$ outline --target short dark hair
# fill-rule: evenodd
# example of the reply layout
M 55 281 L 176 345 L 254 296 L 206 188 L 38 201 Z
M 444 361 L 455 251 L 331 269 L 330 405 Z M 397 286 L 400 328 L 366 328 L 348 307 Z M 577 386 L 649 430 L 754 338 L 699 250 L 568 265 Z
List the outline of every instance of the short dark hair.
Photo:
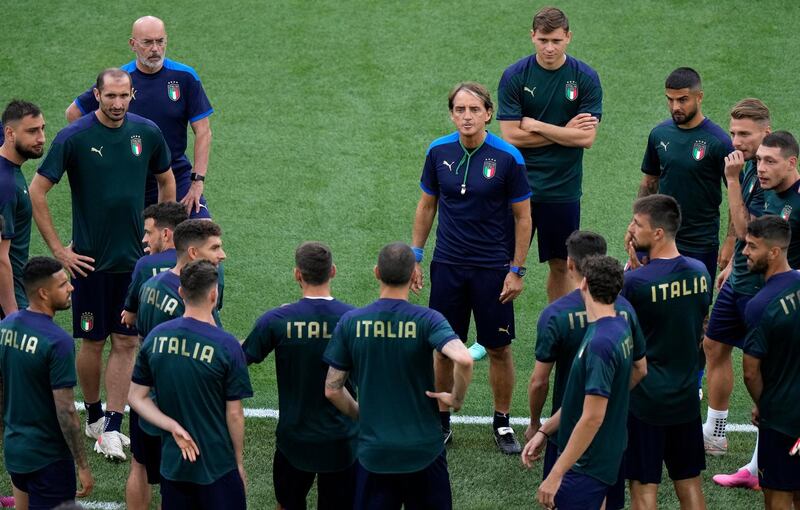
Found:
M 667 77 L 665 81 L 665 88 L 675 90 L 687 88 L 693 91 L 702 90 L 702 85 L 701 78 L 698 72 L 689 67 L 680 67 L 671 72 Z
M 775 148 L 779 148 L 780 150 L 781 156 L 787 159 L 791 157 L 797 157 L 800 152 L 797 141 L 791 133 L 787 131 L 776 131 L 765 136 L 761 144 L 766 147 Z
M 380 252 L 378 258 L 378 269 L 381 281 L 386 285 L 395 286 L 402 286 L 408 284 L 411 278 L 414 268 L 416 262 L 414 254 L 409 245 L 402 242 L 394 242 L 383 247 Z
M 51 257 L 37 256 L 29 259 L 23 268 L 22 280 L 26 295 L 30 298 L 35 295 L 37 290 L 43 286 L 45 282 L 51 278 L 56 273 L 63 270 L 63 265 L 57 260 Z
M 475 82 L 460 82 L 451 90 L 448 96 L 448 109 L 452 112 L 454 105 L 454 98 L 460 91 L 464 90 L 471 94 L 483 102 L 483 105 L 486 110 L 493 111 L 494 107 L 491 97 L 490 91 L 482 84 Z M 491 122 L 491 116 L 487 123 L 487 124 Z
M 681 211 L 678 202 L 671 196 L 660 194 L 653 194 L 636 200 L 633 205 L 633 210 L 634 214 L 643 214 L 649 216 L 652 228 L 662 228 L 668 236 L 674 238 L 680 228 L 681 222 Z
M 320 285 L 329 281 L 332 264 L 332 253 L 329 247 L 321 242 L 309 241 L 301 244 L 295 251 L 295 263 L 302 276 L 303 280 L 310 285 Z
M 756 98 L 745 98 L 736 103 L 731 110 L 730 115 L 732 119 L 749 119 L 762 124 L 770 124 L 770 113 L 768 108 L 764 102 Z
M 129 73 L 123 69 L 117 68 L 107 68 L 100 72 L 97 76 L 96 80 L 95 87 L 98 91 L 102 91 L 105 84 L 105 79 L 107 76 L 111 78 L 119 78 L 126 77 L 132 88 L 132 79 Z
M 597 255 L 605 255 L 607 252 L 607 244 L 605 239 L 599 234 L 589 231 L 575 231 L 567 238 L 566 243 L 568 256 L 574 263 L 578 272 L 583 274 L 582 265 L 586 257 Z
M 180 276 L 180 285 L 183 290 L 183 298 L 185 302 L 192 304 L 196 304 L 203 301 L 207 297 L 209 293 L 218 283 L 218 269 L 210 262 L 203 259 L 198 259 L 187 264 L 181 269 Z
M 583 276 L 587 279 L 588 289 L 590 294 L 594 300 L 604 304 L 610 304 L 614 303 L 623 285 L 623 267 L 617 260 L 612 257 L 604 255 L 587 256 L 583 263 Z
M 189 219 L 179 224 L 175 229 L 173 239 L 177 253 L 185 253 L 190 246 L 196 246 L 204 243 L 210 237 L 222 235 L 222 231 L 219 225 L 211 221 L 202 219 Z
M 569 22 L 567 17 L 563 11 L 558 8 L 550 6 L 546 6 L 537 11 L 533 17 L 532 26 L 533 31 L 541 31 L 545 33 L 550 33 L 560 28 L 562 28 L 569 33 Z
M 789 222 L 776 215 L 764 215 L 754 219 L 747 225 L 747 234 L 753 237 L 765 240 L 770 245 L 776 245 L 780 247 L 784 250 L 788 249 L 791 239 L 791 228 Z
M 188 219 L 188 214 L 184 205 L 177 202 L 170 201 L 153 204 L 145 208 L 143 212 L 143 219 L 153 219 L 156 227 L 161 229 L 168 228 L 174 231 L 179 224 Z
M 3 112 L 1 120 L 3 126 L 5 126 L 12 122 L 20 120 L 27 116 L 39 117 L 42 113 L 41 109 L 33 103 L 17 99 L 10 101 Z

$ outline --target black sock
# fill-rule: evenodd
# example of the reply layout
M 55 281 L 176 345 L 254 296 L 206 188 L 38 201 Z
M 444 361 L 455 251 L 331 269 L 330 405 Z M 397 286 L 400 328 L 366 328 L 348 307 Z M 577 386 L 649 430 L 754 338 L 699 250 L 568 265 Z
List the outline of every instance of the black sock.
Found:
M 99 420 L 104 417 L 103 407 L 102 409 L 101 401 L 97 400 L 99 401 L 92 403 L 84 402 L 85 408 L 87 412 L 87 419 L 88 423 L 93 423 Z
M 451 413 L 448 411 L 440 411 L 439 413 L 441 424 L 442 430 L 445 431 L 449 431 L 451 427 L 450 423 L 450 419 Z
M 510 413 L 502 413 L 495 411 L 493 418 L 493 428 L 495 429 L 503 427 L 509 427 L 509 423 Z
M 115 431 L 119 432 L 121 430 L 122 420 L 124 416 L 124 413 L 109 411 L 105 412 L 105 420 L 104 431 Z

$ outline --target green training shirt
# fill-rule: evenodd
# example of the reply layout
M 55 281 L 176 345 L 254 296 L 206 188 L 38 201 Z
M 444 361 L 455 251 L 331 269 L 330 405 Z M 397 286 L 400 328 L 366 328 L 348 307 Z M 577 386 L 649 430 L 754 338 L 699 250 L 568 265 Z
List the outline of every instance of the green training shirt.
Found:
M 9 253 L 9 258 L 12 268 L 15 296 L 18 309 L 24 309 L 29 304 L 22 283 L 22 270 L 28 260 L 32 217 L 32 208 L 29 196 L 27 183 L 20 167 L 0 155 L 0 213 L 4 221 L 2 240 L 10 240 Z
M 770 215 L 777 215 L 789 222 L 791 230 L 791 239 L 788 251 L 788 259 L 791 267 L 795 269 L 800 269 L 800 178 L 788 189 L 779 193 L 773 190 L 766 190 L 764 195 L 765 205 L 764 213 Z
M 728 281 L 735 293 L 752 296 L 762 287 L 764 282 L 763 275 L 750 272 L 747 266 L 747 259 L 742 252 L 746 242 L 737 238 L 735 242 L 735 247 L 733 259 L 733 266 Z M 764 192 L 759 183 L 755 161 L 748 161 L 740 176 L 743 203 L 751 217 L 758 217 L 764 214 L 765 202 Z

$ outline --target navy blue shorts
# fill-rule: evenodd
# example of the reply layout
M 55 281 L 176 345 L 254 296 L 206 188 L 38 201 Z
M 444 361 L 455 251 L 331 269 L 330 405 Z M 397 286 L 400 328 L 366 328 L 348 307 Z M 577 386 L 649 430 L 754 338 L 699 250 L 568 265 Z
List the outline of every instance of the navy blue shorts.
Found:
M 538 246 L 539 262 L 545 262 L 552 259 L 567 260 L 566 240 L 572 233 L 580 228 L 580 201 L 561 203 L 543 203 L 531 202 L 531 209 L 533 224 L 532 235 L 531 239 L 536 236 Z
M 606 495 L 606 510 L 621 510 L 625 508 L 625 490 L 626 486 L 624 460 L 620 465 L 616 483 L 608 488 Z
M 59 460 L 36 471 L 24 474 L 9 472 L 12 483 L 18 489 L 28 494 L 30 510 L 48 510 L 62 503 L 75 500 L 76 486 L 76 475 L 73 458 Z
M 421 471 L 411 473 L 393 474 L 382 474 L 369 472 L 357 462 L 356 471 L 356 492 L 354 509 L 359 510 L 399 510 L 404 506 L 405 510 L 447 510 L 452 509 L 452 496 L 445 450 L 434 461 Z
M 789 452 L 798 438 L 786 435 L 780 432 L 764 427 L 759 427 L 758 448 L 758 458 L 759 484 L 766 489 L 789 492 L 800 491 L 800 456 L 790 456 Z
M 73 311 L 73 337 L 98 341 L 103 341 L 112 333 L 125 335 L 136 336 L 137 332 L 135 328 L 129 328 L 121 323 L 121 313 L 123 309 L 125 299 L 131 280 L 131 273 L 121 273 L 89 272 L 86 277 L 76 276 L 72 281 L 74 288 L 72 295 Z
M 442 313 L 461 340 L 466 342 L 468 338 L 471 311 L 474 315 L 477 332 L 477 341 L 486 348 L 499 348 L 510 344 L 515 337 L 515 326 L 513 302 L 503 304 L 498 300 L 508 271 L 504 269 L 495 269 L 481 268 L 435 262 L 431 262 L 430 269 L 431 292 L 429 303 L 429 307 Z
M 160 472 L 161 452 L 161 437 L 151 435 L 143 431 L 139 424 L 139 416 L 131 407 L 129 424 L 130 448 L 134 458 L 138 463 L 144 465 L 147 473 L 147 479 L 149 484 L 159 484 L 161 480 Z
M 574 472 L 573 470 L 569 470 L 564 476 L 561 484 L 555 498 L 555 506 L 560 510 L 599 510 L 602 506 L 604 500 L 609 487 L 608 485 L 590 476 Z
M 695 259 L 703 263 L 710 275 L 712 282 L 709 282 L 710 286 L 716 278 L 717 271 L 718 255 L 718 248 L 708 252 L 700 252 L 680 251 L 681 255 Z
M 176 200 L 179 202 L 186 196 L 192 183 L 190 177 L 192 169 L 190 165 L 188 167 L 172 168 L 176 182 Z M 157 185 L 152 177 L 148 177 L 148 182 L 146 187 L 145 202 L 145 207 L 154 204 L 158 202 L 158 194 Z M 191 211 L 189 215 L 190 219 L 211 219 L 211 215 L 204 195 L 201 195 L 200 201 L 201 205 L 199 212 Z M 152 183 L 149 179 L 153 179 Z
M 289 461 L 280 451 L 276 449 L 273 461 L 273 479 L 276 498 L 279 504 L 286 510 L 303 510 L 307 508 L 306 499 L 316 477 L 317 480 L 317 503 L 316 508 L 320 510 L 334 510 L 342 508 L 352 508 L 355 490 L 356 463 L 342 471 L 322 473 L 309 472 L 297 469 Z
M 244 485 L 237 469 L 234 469 L 210 484 L 205 485 L 188 482 L 172 481 L 162 477 L 160 489 L 163 510 L 217 510 L 223 508 L 227 510 L 246 510 L 246 503 Z
M 556 462 L 559 456 L 558 450 L 558 446 L 552 441 L 548 440 L 547 443 L 543 460 L 543 469 L 542 480 L 546 479 Z
M 709 339 L 735 347 L 742 348 L 747 331 L 745 319 L 745 307 L 753 296 L 737 294 L 727 280 L 718 293 L 710 315 L 706 335 Z
M 638 419 L 632 414 L 628 415 L 628 444 L 625 456 L 625 478 L 645 484 L 660 484 L 662 479 L 662 463 L 666 465 L 670 478 L 674 481 L 697 477 L 706 468 L 701 419 L 698 417 L 686 423 L 671 425 L 652 425 Z

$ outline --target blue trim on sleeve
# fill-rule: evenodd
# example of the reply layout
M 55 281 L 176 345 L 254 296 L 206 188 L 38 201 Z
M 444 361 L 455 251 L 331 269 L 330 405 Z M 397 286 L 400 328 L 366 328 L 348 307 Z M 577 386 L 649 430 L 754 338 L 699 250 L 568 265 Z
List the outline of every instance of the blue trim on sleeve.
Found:
M 610 393 L 596 388 L 592 388 L 585 391 L 585 395 L 592 395 L 604 397 L 604 398 L 609 399 L 610 397 Z
M 213 108 L 212 108 L 207 111 L 189 119 L 189 123 L 192 123 L 203 119 L 209 116 L 214 112 Z
M 74 103 L 82 115 L 86 115 L 87 112 L 84 109 L 80 103 L 79 97 L 72 102 Z
M 456 335 L 454 335 L 442 341 L 435 347 L 438 352 L 442 352 L 442 350 L 446 345 L 452 341 L 456 340 L 460 341 L 460 338 Z
M 512 203 L 517 203 L 528 199 L 532 196 L 532 192 L 528 192 L 527 194 L 523 196 L 518 198 L 514 198 L 509 201 Z
M 344 367 L 344 366 L 332 361 L 327 356 L 323 356 L 323 361 L 331 367 L 338 370 L 343 371 L 349 372 L 351 369 L 350 367 Z
M 137 377 L 133 375 L 131 381 L 142 386 L 152 387 L 152 382 L 150 382 L 146 381 L 142 378 Z
M 426 194 L 437 197 L 439 195 L 436 193 L 424 186 L 422 182 L 420 182 L 420 187 Z
M 191 74 L 198 83 L 200 80 L 199 76 L 193 68 L 187 65 L 174 61 L 164 58 L 164 68 L 171 70 L 178 71 L 182 71 Z
M 77 380 L 72 380 L 74 381 L 69 381 L 59 384 L 55 385 L 51 385 L 51 389 L 55 390 L 60 389 L 74 388 L 77 384 Z
M 446 144 L 451 143 L 458 143 L 458 132 L 454 132 L 450 134 L 439 138 L 433 141 L 429 146 L 426 152 L 426 157 L 430 151 L 437 146 Z
M 251 398 L 253 395 L 253 391 L 248 391 L 250 392 L 242 392 L 236 395 L 230 396 L 226 396 L 226 401 L 237 401 L 241 400 L 245 398 Z
M 520 151 L 514 146 L 502 139 L 491 133 L 487 133 L 485 143 L 496 149 L 510 154 L 514 159 L 516 163 L 523 166 L 525 165 L 525 161 Z

